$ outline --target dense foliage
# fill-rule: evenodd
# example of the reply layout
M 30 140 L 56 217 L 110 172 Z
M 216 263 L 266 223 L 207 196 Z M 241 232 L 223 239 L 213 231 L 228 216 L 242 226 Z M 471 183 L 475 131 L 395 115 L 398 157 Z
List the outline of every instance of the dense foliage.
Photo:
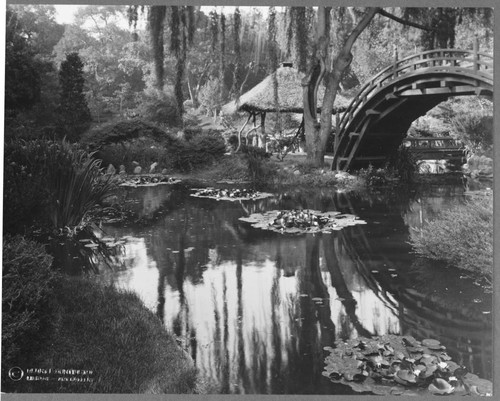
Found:
M 210 165 L 222 157 L 226 150 L 225 141 L 217 131 L 186 130 L 184 137 L 179 137 L 173 132 L 163 130 L 157 127 L 138 120 L 133 120 L 107 125 L 100 129 L 91 131 L 84 139 L 97 150 L 96 156 L 103 160 L 104 167 L 112 164 L 118 170 L 119 166 L 123 165 L 128 173 L 132 173 L 137 165 L 142 167 L 144 173 L 148 173 L 150 165 L 157 163 L 156 171 L 161 171 L 165 169 L 184 172 L 198 169 L 203 166 Z
M 460 104 L 457 104 L 450 119 L 451 125 L 455 136 L 462 141 L 471 154 L 492 156 L 493 148 L 493 115 L 492 104 L 488 102 L 485 106 L 481 105 L 482 102 L 476 100 L 476 102 L 466 101 Z

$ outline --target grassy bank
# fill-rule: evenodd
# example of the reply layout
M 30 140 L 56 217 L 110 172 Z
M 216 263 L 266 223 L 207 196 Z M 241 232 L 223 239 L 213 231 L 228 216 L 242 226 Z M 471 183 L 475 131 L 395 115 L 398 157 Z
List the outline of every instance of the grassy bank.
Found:
M 38 353 L 33 354 L 32 367 L 52 369 L 83 369 L 93 371 L 92 382 L 88 383 L 50 381 L 46 382 L 30 382 L 23 380 L 10 387 L 14 392 L 97 393 L 196 393 L 196 371 L 191 360 L 178 346 L 155 315 L 145 307 L 135 294 L 118 291 L 111 287 L 105 287 L 94 283 L 87 279 L 71 279 L 65 278 L 60 280 L 57 286 L 57 311 L 55 317 L 55 327 L 45 346 L 41 347 Z
M 42 248 L 28 240 L 18 245 L 3 245 L 7 252 L 4 256 L 4 278 L 2 352 L 2 392 L 45 393 L 49 392 L 62 393 L 194 393 L 198 391 L 196 371 L 190 358 L 176 343 L 159 320 L 142 302 L 135 294 L 121 291 L 101 285 L 90 278 L 74 277 L 50 273 L 49 266 L 52 259 L 42 252 Z M 85 370 L 93 372 L 91 382 L 31 381 L 27 380 L 28 368 Z M 12 381 L 5 373 L 13 366 L 20 366 L 27 374 L 19 381 Z M 30 246 L 30 253 L 38 255 L 32 257 L 22 250 Z M 53 373 L 52 379 L 61 376 Z M 43 262 L 37 265 L 36 258 Z M 26 271 L 26 262 L 30 272 Z
M 456 206 L 452 209 L 443 212 L 435 219 L 428 222 L 422 229 L 413 231 L 411 235 L 411 243 L 416 253 L 425 258 L 439 260 L 463 270 L 487 288 L 491 288 L 493 277 L 493 200 L 491 195 L 478 196 L 468 200 L 466 204 Z

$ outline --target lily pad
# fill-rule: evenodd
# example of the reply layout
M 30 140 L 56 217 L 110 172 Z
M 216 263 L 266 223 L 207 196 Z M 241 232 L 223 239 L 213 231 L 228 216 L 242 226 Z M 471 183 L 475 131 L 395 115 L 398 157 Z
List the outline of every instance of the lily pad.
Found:
M 416 377 L 413 373 L 408 370 L 402 369 L 401 369 L 395 374 L 394 379 L 395 381 L 401 384 L 406 385 L 416 384 Z
M 425 339 L 422 341 L 422 345 L 432 350 L 440 350 L 442 346 L 441 345 L 439 341 L 432 339 Z
M 429 385 L 428 389 L 431 394 L 437 395 L 441 395 L 450 394 L 454 392 L 454 387 L 445 380 L 440 378 L 435 378 L 431 384 Z
M 247 217 L 242 217 L 238 220 L 251 223 L 253 227 L 272 231 L 285 234 L 298 234 L 305 233 L 330 232 L 341 229 L 345 227 L 360 224 L 367 224 L 353 215 L 341 214 L 335 211 L 321 212 L 314 210 L 273 210 L 263 213 L 254 213 Z
M 169 184 L 175 184 L 181 182 L 181 180 L 173 177 L 161 176 L 139 176 L 135 177 L 129 178 L 124 181 L 120 183 L 120 186 L 130 187 L 149 186 L 153 186 Z
M 267 198 L 273 196 L 273 195 L 269 193 L 261 192 L 251 189 L 221 189 L 209 187 L 210 188 L 204 188 L 192 189 L 197 192 L 191 195 L 192 197 L 207 198 L 218 200 L 236 201 L 249 200 L 255 200 Z
M 385 335 L 380 337 L 351 339 L 345 341 L 337 340 L 334 347 L 327 347 L 323 348 L 330 354 L 325 358 L 325 368 L 323 375 L 334 381 L 351 387 L 354 391 L 359 392 L 386 395 L 426 395 L 431 394 L 444 395 L 448 394 L 465 395 L 492 395 L 492 382 L 469 373 L 466 368 L 450 360 L 445 360 L 447 354 L 441 350 L 445 348 L 436 340 L 426 339 L 425 345 L 412 337 L 407 336 Z M 425 352 L 417 353 L 415 357 L 411 357 L 412 353 L 407 349 L 423 348 Z M 439 349 L 434 350 L 426 346 Z

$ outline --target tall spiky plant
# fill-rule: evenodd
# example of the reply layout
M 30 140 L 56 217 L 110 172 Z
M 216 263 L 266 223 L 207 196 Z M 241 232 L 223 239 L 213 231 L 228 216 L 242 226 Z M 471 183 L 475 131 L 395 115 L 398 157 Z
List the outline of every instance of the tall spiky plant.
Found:
M 110 176 L 102 176 L 100 166 L 102 161 L 94 159 L 92 154 L 75 147 L 64 140 L 59 143 L 50 143 L 45 150 L 45 171 L 47 179 L 48 203 L 48 216 L 53 228 L 60 229 L 67 227 L 71 228 L 80 226 L 84 223 L 90 211 L 108 197 L 114 185 Z

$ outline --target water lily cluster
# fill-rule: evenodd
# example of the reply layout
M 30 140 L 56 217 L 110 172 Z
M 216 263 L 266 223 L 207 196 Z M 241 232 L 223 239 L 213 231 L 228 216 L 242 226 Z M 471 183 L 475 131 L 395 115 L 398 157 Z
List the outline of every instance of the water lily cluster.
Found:
M 228 189 L 223 189 L 208 187 L 210 188 L 194 189 L 192 190 L 197 191 L 193 194 L 191 196 L 203 198 L 208 198 L 220 200 L 228 200 L 232 201 L 245 200 L 254 200 L 266 198 L 272 196 L 272 194 L 261 192 L 251 189 L 242 189 L 238 188 Z
M 130 178 L 120 184 L 120 186 L 149 186 L 163 184 L 174 184 L 180 182 L 180 180 L 173 177 L 161 176 L 138 176 L 136 177 Z
M 331 354 L 326 357 L 324 375 L 334 382 L 347 385 L 357 392 L 368 392 L 379 395 L 423 395 L 427 394 L 444 395 L 452 394 L 457 395 L 492 395 L 492 383 L 468 372 L 466 368 L 452 361 L 445 348 L 439 341 L 432 339 L 426 339 L 421 342 L 410 336 L 385 335 L 380 337 L 353 339 L 345 341 L 337 340 L 334 347 L 324 347 Z
M 342 214 L 336 211 L 332 211 L 322 212 L 314 210 L 273 210 L 262 214 L 258 213 L 251 214 L 249 217 L 242 217 L 239 220 L 251 223 L 253 227 L 283 233 L 293 234 L 323 232 L 330 232 L 341 229 L 345 227 L 360 224 L 366 224 L 366 222 L 351 214 Z

